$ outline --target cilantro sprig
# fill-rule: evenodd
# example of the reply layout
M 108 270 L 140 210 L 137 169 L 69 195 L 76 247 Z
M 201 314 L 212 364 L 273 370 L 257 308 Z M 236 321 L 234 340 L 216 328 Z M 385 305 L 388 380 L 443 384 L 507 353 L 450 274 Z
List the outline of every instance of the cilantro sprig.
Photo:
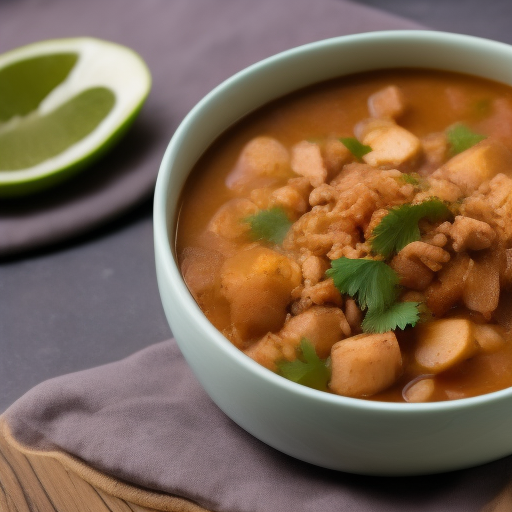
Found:
M 372 151 L 371 147 L 367 145 L 364 145 L 355 138 L 353 137 L 343 137 L 339 139 L 345 146 L 357 159 L 361 160 L 363 156 Z
M 387 309 L 382 311 L 376 310 L 368 310 L 362 323 L 362 328 L 364 332 L 373 333 L 383 333 L 398 328 L 403 330 L 408 324 L 413 326 L 420 320 L 420 312 L 419 310 L 420 302 L 396 302 Z
M 284 377 L 298 383 L 315 389 L 324 390 L 327 388 L 327 384 L 330 378 L 330 372 L 328 360 L 323 360 L 319 358 L 312 343 L 304 337 L 300 340 L 299 357 L 293 361 L 285 361 L 278 363 L 278 372 Z
M 262 210 L 255 214 L 244 219 L 250 226 L 250 235 L 253 240 L 264 240 L 279 245 L 282 243 L 292 224 L 290 220 L 283 209 L 278 207 L 274 207 L 267 210 Z
M 380 222 L 373 231 L 370 244 L 373 251 L 387 259 L 394 253 L 398 252 L 410 243 L 419 240 L 421 236 L 418 224 L 421 219 L 426 219 L 432 222 L 448 219 L 452 216 L 451 212 L 447 205 L 442 201 L 436 198 L 432 198 L 421 203 L 413 205 L 411 204 L 405 204 L 391 209 L 387 215 L 382 218 Z
M 342 294 L 348 294 L 357 301 L 362 310 L 367 310 L 362 326 L 363 332 L 374 333 L 381 333 L 397 329 L 403 329 L 408 325 L 415 326 L 419 319 L 419 303 L 415 302 L 401 303 L 397 302 L 399 290 L 399 278 L 397 274 L 392 268 L 382 261 L 366 259 L 351 259 L 343 257 L 331 262 L 331 269 L 327 270 L 327 275 L 332 278 L 335 285 Z
M 326 274 L 333 279 L 334 284 L 342 294 L 347 294 L 354 298 L 359 304 L 362 309 L 379 310 L 383 310 L 393 303 L 396 299 L 399 280 L 398 276 L 394 270 L 382 261 L 378 261 L 367 259 L 351 259 L 344 257 L 331 261 L 331 269 L 327 270 Z
M 451 155 L 455 155 L 464 151 L 465 151 L 487 137 L 486 136 L 475 132 L 461 122 L 450 127 L 446 130 L 446 134 L 450 148 Z

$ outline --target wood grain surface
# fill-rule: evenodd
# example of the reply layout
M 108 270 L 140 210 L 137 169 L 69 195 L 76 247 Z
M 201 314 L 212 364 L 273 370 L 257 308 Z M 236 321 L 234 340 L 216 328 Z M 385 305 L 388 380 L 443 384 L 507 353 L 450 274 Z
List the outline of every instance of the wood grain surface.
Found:
M 11 435 L 7 426 L 0 418 L 0 512 L 153 512 L 157 511 L 176 512 L 208 512 L 203 508 L 185 499 L 135 487 L 100 473 L 79 461 L 59 452 L 38 452 L 19 445 Z

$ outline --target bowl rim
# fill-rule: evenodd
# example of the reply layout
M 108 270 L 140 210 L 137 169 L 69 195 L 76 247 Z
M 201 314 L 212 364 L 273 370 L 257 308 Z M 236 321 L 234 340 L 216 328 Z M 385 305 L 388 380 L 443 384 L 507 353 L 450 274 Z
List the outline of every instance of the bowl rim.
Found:
M 507 51 L 512 61 L 512 45 L 479 37 L 432 30 L 387 30 L 340 36 L 304 44 L 276 54 L 259 61 L 239 71 L 222 82 L 203 97 L 189 112 L 182 121 L 169 142 L 159 169 L 155 190 L 153 213 L 155 254 L 160 263 L 166 279 L 170 280 L 172 292 L 190 313 L 199 329 L 204 332 L 210 343 L 214 343 L 224 356 L 232 358 L 245 370 L 289 393 L 339 408 L 353 408 L 361 411 L 406 414 L 430 414 L 445 411 L 461 412 L 473 407 L 490 406 L 498 402 L 512 398 L 512 387 L 472 397 L 438 402 L 416 403 L 387 402 L 347 397 L 313 389 L 293 382 L 260 365 L 237 348 L 213 326 L 198 306 L 183 280 L 176 261 L 173 239 L 176 234 L 176 226 L 169 226 L 167 212 L 167 194 L 169 189 L 173 163 L 179 155 L 182 140 L 186 137 L 189 126 L 210 102 L 236 85 L 238 81 L 260 71 L 261 69 L 278 64 L 282 60 L 296 57 L 300 54 L 320 51 L 332 46 L 366 43 L 375 44 L 383 40 L 399 42 L 412 41 L 425 44 L 432 43 L 447 45 L 456 45 L 465 44 L 492 51 Z

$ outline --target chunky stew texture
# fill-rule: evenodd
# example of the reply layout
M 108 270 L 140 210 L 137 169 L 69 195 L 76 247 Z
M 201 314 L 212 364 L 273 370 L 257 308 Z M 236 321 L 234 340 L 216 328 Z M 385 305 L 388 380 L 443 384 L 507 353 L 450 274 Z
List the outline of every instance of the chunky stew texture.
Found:
M 211 322 L 237 347 L 265 367 L 299 383 L 344 396 L 389 401 L 421 402 L 460 399 L 512 386 L 512 90 L 506 86 L 470 76 L 427 70 L 390 70 L 345 77 L 301 91 L 266 106 L 233 127 L 206 152 L 189 179 L 183 193 L 176 247 L 183 276 L 194 298 Z

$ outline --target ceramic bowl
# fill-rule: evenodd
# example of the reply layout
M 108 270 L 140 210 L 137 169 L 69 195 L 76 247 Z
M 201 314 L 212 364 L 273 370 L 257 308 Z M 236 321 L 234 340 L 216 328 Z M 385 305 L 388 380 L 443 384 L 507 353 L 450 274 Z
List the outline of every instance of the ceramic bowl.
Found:
M 155 193 L 154 226 L 157 275 L 162 302 L 170 325 L 185 358 L 206 391 L 219 407 L 242 428 L 269 445 L 289 455 L 316 465 L 352 473 L 382 475 L 401 475 L 424 474 L 458 469 L 484 463 L 512 453 L 512 388 L 482 396 L 447 402 L 416 404 L 373 402 L 328 394 L 293 383 L 260 366 L 237 349 L 212 326 L 198 307 L 181 277 L 174 250 L 174 244 L 180 194 L 188 175 L 196 162 L 217 137 L 243 116 L 274 99 L 314 83 L 340 76 L 375 69 L 405 67 L 431 68 L 473 74 L 512 85 L 512 46 L 468 36 L 426 31 L 392 31 L 368 33 L 331 39 L 302 46 L 274 56 L 245 69 L 224 82 L 200 101 L 184 120 L 171 140 L 162 162 Z

